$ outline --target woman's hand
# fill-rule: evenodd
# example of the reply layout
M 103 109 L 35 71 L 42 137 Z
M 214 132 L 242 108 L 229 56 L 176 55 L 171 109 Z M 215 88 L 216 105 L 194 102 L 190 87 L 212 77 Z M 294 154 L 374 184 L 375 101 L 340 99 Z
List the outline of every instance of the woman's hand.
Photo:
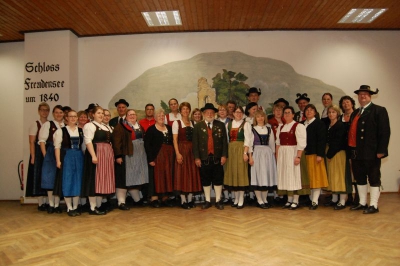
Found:
M 153 161 L 149 163 L 149 165 L 154 167 L 155 166 L 155 162 Z
M 56 166 L 57 164 L 57 168 L 61 169 L 61 162 L 59 161 L 57 161 Z
M 300 158 L 298 157 L 297 156 L 294 160 L 294 165 L 299 165 L 300 163 Z
M 93 156 L 92 158 L 92 162 L 93 164 L 97 164 L 98 163 L 98 159 L 97 156 Z
M 176 155 L 176 159 L 178 163 L 179 164 L 183 164 L 183 158 L 181 154 L 179 153 L 177 154 Z
M 123 159 L 121 158 L 117 158 L 116 160 L 116 164 L 117 163 L 121 165 L 123 163 Z
M 319 163 L 322 161 L 322 157 L 318 156 L 316 158 L 316 162 Z
M 254 164 L 254 160 L 252 156 L 251 155 L 249 159 L 249 163 L 252 167 Z
M 243 158 L 244 162 L 247 162 L 249 160 L 247 152 L 246 154 L 243 154 Z

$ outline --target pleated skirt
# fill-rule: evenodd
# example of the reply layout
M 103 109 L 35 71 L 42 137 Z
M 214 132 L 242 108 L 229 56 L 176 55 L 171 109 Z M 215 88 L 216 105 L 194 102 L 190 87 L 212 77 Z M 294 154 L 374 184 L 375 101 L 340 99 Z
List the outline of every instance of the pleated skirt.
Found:
M 54 147 L 53 143 L 48 143 L 47 145 L 46 154 L 43 160 L 42 169 L 42 173 L 41 188 L 44 189 L 49 190 L 53 190 L 54 188 L 55 181 L 57 168 L 56 164 Z
M 194 160 L 192 141 L 179 141 L 178 144 L 179 150 L 183 158 L 183 164 L 179 164 L 175 159 L 175 164 L 174 173 L 175 171 L 174 180 L 174 191 L 178 193 L 197 193 L 202 191 L 201 181 L 199 172 L 199 168 L 195 164 L 195 158 Z
M 294 160 L 297 155 L 297 146 L 282 145 L 279 148 L 277 164 L 278 184 L 278 189 L 281 190 L 293 191 L 302 189 L 301 174 L 300 164 L 298 165 L 294 165 Z
M 125 156 L 126 178 L 126 187 L 131 187 L 138 186 L 149 183 L 149 179 L 148 166 L 147 159 L 144 147 L 144 141 L 141 139 L 137 139 L 132 141 L 133 147 L 133 151 L 134 151 L 132 156 L 127 155 Z
M 346 151 L 342 150 L 335 154 L 335 156 L 329 161 L 327 161 L 327 170 L 328 182 L 329 184 L 327 188 L 328 191 L 333 191 L 331 192 L 341 194 L 346 193 L 351 193 L 351 176 L 346 173 L 348 169 L 349 162 L 347 162 L 346 155 Z
M 31 162 L 31 157 L 29 158 L 29 162 L 27 178 L 25 196 L 27 197 L 44 196 L 46 195 L 46 191 L 41 188 L 41 179 L 42 171 L 43 157 L 42 153 L 38 144 L 35 144 L 35 159 L 33 164 L 29 163 Z
M 155 160 L 154 159 L 155 165 L 153 171 L 154 194 L 159 195 L 165 194 L 173 192 L 173 169 L 175 157 L 174 154 L 174 149 L 172 145 L 162 144 L 162 146 Z M 151 196 L 151 193 L 149 192 Z
M 243 161 L 244 145 L 243 141 L 233 141 L 229 143 L 228 150 L 228 156 L 226 164 L 226 167 L 224 175 L 224 187 L 228 189 L 235 190 L 245 190 L 249 186 L 248 169 L 248 162 Z
M 269 187 L 273 187 L 277 185 L 277 173 L 276 162 L 274 154 L 269 146 L 261 145 L 254 146 L 253 155 L 254 164 L 251 168 L 251 179 L 250 184 L 253 189 L 260 190 L 264 190 Z
M 328 182 L 327 173 L 325 165 L 325 161 L 322 159 L 318 164 L 316 161 L 317 156 L 318 155 L 315 154 L 311 155 L 305 155 L 306 159 L 308 175 L 310 183 L 310 187 L 311 189 L 316 188 L 324 188 L 328 187 Z

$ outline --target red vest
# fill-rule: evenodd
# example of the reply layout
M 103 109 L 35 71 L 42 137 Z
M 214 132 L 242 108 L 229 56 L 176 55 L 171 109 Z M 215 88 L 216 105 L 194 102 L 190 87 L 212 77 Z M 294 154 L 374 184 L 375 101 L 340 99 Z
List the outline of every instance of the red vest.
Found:
M 280 132 L 279 138 L 280 140 L 280 145 L 285 145 L 292 146 L 297 145 L 297 142 L 295 133 L 298 123 L 296 122 L 291 128 L 288 132 Z M 281 126 L 281 131 L 283 127 L 284 126 Z
M 357 114 L 354 118 L 354 119 L 351 124 L 350 127 L 348 135 L 348 145 L 351 147 L 356 147 L 356 142 L 357 126 L 360 115 Z
M 214 146 L 212 133 L 212 129 L 210 129 L 207 125 L 208 141 L 207 147 L 208 149 L 208 154 L 214 154 Z

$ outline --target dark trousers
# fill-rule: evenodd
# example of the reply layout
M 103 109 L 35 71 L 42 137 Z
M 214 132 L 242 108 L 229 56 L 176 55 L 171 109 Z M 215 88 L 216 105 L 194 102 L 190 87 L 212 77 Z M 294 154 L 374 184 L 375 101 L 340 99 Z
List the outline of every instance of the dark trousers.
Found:
M 223 167 L 221 164 L 221 159 L 219 158 L 214 158 L 214 156 L 210 156 L 205 160 L 201 160 L 201 166 L 199 170 L 201 179 L 202 186 L 209 186 L 212 184 L 218 186 L 223 185 L 224 172 Z
M 375 187 L 380 187 L 381 183 L 381 174 L 380 170 L 381 164 L 381 159 L 377 158 L 376 159 L 370 160 L 362 160 L 352 159 L 352 168 L 354 176 L 358 185 L 366 185 L 368 180 L 370 186 Z

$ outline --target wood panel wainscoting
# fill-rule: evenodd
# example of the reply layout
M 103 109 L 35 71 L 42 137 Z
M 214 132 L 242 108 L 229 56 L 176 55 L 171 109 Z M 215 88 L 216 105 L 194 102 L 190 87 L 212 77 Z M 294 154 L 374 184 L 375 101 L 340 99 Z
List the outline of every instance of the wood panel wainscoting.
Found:
M 276 207 L 265 210 L 254 207 L 246 207 L 240 210 L 227 206 L 221 211 L 213 207 L 207 210 L 201 210 L 200 206 L 190 210 L 184 210 L 178 207 L 154 209 L 149 207 L 133 208 L 128 211 L 115 210 L 104 216 L 91 216 L 85 213 L 78 217 L 69 217 L 65 212 L 61 214 L 49 214 L 37 211 L 37 205 L 22 205 L 16 201 L 0 201 L 0 265 L 247 265 L 400 265 L 400 195 L 396 193 L 386 193 L 381 195 L 378 214 L 365 215 L 360 211 L 351 211 L 347 208 L 337 212 L 331 208 L 320 206 L 315 212 L 304 207 L 294 211 L 286 210 Z

